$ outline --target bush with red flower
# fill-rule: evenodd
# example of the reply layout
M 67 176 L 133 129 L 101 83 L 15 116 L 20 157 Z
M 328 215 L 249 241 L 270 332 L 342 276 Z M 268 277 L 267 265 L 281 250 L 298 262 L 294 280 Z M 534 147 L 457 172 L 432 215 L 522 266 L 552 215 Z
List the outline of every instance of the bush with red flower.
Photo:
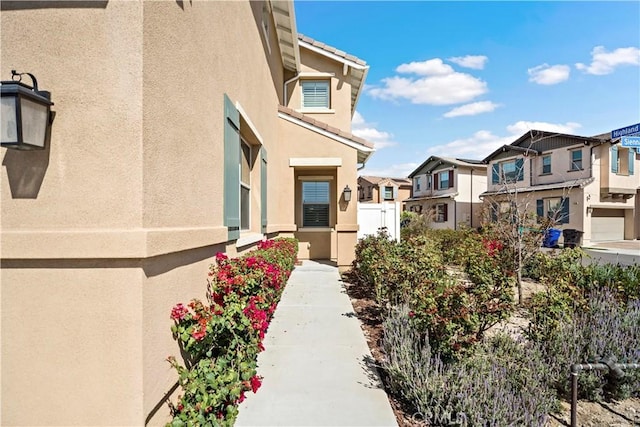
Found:
M 245 399 L 245 393 L 249 391 L 256 392 L 262 383 L 256 372 L 258 352 L 264 350 L 263 341 L 270 321 L 288 278 L 295 264 L 298 246 L 297 240 L 290 238 L 278 238 L 261 242 L 256 249 L 243 256 L 232 259 L 221 253 L 216 255 L 216 262 L 210 267 L 206 302 L 195 299 L 186 305 L 178 304 L 171 310 L 172 331 L 186 357 L 184 367 L 172 356 L 168 360 L 178 373 L 182 392 L 177 405 L 171 404 L 173 419 L 169 426 L 196 425 L 232 426 L 238 414 L 237 405 Z

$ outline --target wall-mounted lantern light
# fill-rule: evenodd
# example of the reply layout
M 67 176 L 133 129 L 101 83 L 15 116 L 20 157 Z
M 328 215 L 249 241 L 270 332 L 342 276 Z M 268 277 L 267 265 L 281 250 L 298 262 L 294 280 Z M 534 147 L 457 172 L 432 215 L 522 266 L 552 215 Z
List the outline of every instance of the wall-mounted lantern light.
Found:
M 36 78 L 30 73 L 18 73 L 12 69 L 12 81 L 0 81 L 1 101 L 1 120 L 0 124 L 1 146 L 4 147 L 24 150 L 43 149 L 44 147 L 48 128 L 53 120 L 53 115 L 50 110 L 52 104 L 49 92 L 39 90 Z M 22 75 L 28 75 L 32 80 L 32 87 L 21 82 Z
M 348 185 L 344 187 L 343 193 L 344 201 L 346 202 L 350 202 L 351 200 L 351 194 L 352 190 L 350 189 Z

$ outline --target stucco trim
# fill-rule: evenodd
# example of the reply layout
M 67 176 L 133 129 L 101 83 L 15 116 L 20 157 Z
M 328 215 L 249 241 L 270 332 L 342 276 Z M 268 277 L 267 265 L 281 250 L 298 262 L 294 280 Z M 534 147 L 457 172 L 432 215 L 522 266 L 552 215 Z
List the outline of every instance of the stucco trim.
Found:
M 227 227 L 201 227 L 195 228 L 151 229 L 129 230 L 43 231 L 3 231 L 1 239 L 2 244 L 0 255 L 2 259 L 140 259 L 227 242 Z
M 236 102 L 236 107 L 242 117 L 248 125 L 254 135 L 258 141 L 261 145 L 264 145 L 264 140 L 258 131 L 256 127 L 249 117 L 241 105 L 237 100 Z
M 241 236 L 236 242 L 236 247 L 240 248 L 241 247 L 247 246 L 258 242 L 264 239 L 264 235 L 259 233 L 252 233 L 245 235 L 241 235 Z
M 336 224 L 334 229 L 338 232 L 357 232 L 359 229 L 359 225 L 357 224 Z
M 325 130 L 301 120 L 279 111 L 278 116 L 283 119 L 324 136 L 336 141 L 344 144 L 352 148 L 356 149 L 359 153 L 363 153 L 365 159 L 376 150 L 370 148 L 365 145 L 357 143 L 352 140 L 343 137 L 334 133 Z
M 269 224 L 267 227 L 267 233 L 286 232 L 293 232 L 297 231 L 297 225 L 295 224 Z
M 318 166 L 325 167 L 342 167 L 342 158 L 329 158 L 311 157 L 306 158 L 289 158 L 289 167 L 314 167 Z

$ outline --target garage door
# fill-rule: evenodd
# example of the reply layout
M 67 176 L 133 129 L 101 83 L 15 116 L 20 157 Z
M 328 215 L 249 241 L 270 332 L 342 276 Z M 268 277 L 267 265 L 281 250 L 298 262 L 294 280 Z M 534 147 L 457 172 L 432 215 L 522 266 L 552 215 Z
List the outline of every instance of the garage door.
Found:
M 591 237 L 591 241 L 595 242 L 602 241 L 609 241 L 624 240 L 624 211 L 619 209 L 594 209 L 592 214 L 591 227 L 592 236 Z

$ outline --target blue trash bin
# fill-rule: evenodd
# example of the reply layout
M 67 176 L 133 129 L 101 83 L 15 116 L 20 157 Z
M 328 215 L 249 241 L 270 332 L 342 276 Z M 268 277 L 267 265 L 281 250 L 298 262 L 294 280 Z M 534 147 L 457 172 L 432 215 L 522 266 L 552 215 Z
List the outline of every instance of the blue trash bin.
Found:
M 558 246 L 558 241 L 563 232 L 559 229 L 550 228 L 545 231 L 545 233 L 542 246 L 548 248 L 554 248 Z

